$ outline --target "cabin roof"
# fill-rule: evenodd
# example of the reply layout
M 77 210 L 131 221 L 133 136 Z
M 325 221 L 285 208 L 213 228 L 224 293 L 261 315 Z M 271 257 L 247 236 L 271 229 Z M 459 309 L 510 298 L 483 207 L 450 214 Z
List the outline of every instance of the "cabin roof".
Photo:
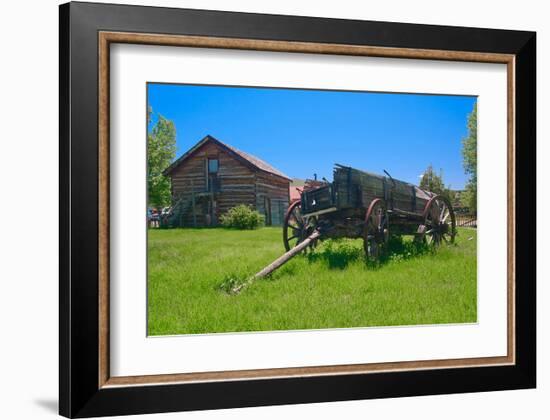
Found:
M 242 151 L 219 140 L 210 135 L 207 135 L 176 160 L 167 168 L 163 172 L 164 175 L 169 175 L 181 164 L 190 157 L 204 145 L 211 142 L 216 144 L 238 160 L 258 170 L 275 175 L 290 181 L 290 178 L 282 172 L 278 170 L 264 161 L 254 156 Z

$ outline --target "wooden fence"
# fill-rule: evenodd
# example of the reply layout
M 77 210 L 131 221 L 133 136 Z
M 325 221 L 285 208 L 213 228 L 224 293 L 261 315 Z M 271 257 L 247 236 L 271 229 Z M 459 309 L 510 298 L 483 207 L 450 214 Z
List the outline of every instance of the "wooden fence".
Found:
M 455 215 L 456 219 L 456 225 L 459 227 L 469 227 L 476 228 L 477 226 L 477 214 L 472 214 L 458 213 Z

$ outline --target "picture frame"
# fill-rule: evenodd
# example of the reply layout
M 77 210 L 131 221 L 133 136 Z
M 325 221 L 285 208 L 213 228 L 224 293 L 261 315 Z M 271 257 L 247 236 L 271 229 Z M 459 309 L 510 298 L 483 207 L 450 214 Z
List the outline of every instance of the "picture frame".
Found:
M 363 399 L 531 388 L 536 386 L 536 300 L 535 269 L 536 229 L 535 155 L 536 99 L 536 34 L 532 32 L 240 13 L 72 2 L 60 6 L 60 169 L 59 400 L 59 413 L 67 417 L 84 417 Z M 508 67 L 507 129 L 508 175 L 508 266 L 508 351 L 505 357 L 372 364 L 327 366 L 117 377 L 110 377 L 109 316 L 109 277 L 110 263 L 109 240 L 109 140 L 110 120 L 109 83 L 109 47 L 113 43 L 244 50 L 469 62 L 503 63 Z

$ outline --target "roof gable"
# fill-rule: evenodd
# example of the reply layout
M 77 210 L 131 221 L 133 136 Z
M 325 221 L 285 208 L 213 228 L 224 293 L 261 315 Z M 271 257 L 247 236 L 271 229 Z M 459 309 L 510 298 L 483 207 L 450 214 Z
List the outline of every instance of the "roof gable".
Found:
M 185 153 L 177 159 L 167 168 L 163 172 L 164 175 L 169 175 L 181 164 L 193 155 L 206 144 L 212 142 L 227 152 L 241 162 L 254 169 L 257 170 L 272 174 L 290 181 L 289 177 L 264 161 L 254 156 L 239 150 L 229 145 L 224 143 L 209 135 L 207 135 Z

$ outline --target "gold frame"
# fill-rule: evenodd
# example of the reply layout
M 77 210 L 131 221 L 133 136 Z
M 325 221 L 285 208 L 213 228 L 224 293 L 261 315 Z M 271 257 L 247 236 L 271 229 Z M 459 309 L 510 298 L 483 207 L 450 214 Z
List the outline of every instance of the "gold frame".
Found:
M 432 369 L 511 365 L 515 364 L 516 345 L 515 340 L 515 208 L 515 129 L 514 125 L 515 105 L 515 86 L 514 82 L 515 56 L 511 54 L 501 54 L 455 51 L 394 48 L 332 44 L 189 36 L 134 33 L 99 31 L 99 41 L 99 238 L 99 387 L 131 386 L 174 383 L 184 383 L 313 376 L 372 373 Z M 109 363 L 109 154 L 109 56 L 111 43 L 122 43 L 203 48 L 238 49 L 247 50 L 361 56 L 440 60 L 507 64 L 507 162 L 508 166 L 507 181 L 508 186 L 507 231 L 508 238 L 507 263 L 508 276 L 507 281 L 507 356 L 489 357 L 342 365 L 208 372 L 181 373 L 156 375 L 111 377 Z

